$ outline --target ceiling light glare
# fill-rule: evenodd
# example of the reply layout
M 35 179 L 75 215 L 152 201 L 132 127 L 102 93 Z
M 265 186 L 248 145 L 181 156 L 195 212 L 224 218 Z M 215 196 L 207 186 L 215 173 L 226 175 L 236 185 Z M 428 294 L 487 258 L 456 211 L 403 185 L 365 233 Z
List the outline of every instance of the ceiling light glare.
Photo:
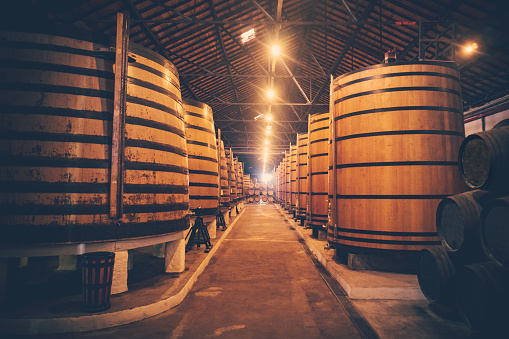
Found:
M 255 30 L 256 29 L 252 28 L 247 31 L 241 34 L 241 43 L 244 44 L 251 40 L 255 38 Z
M 273 89 L 271 88 L 272 89 L 268 89 L 267 92 L 267 96 L 269 99 L 273 99 L 275 97 L 275 93 Z
M 273 56 L 278 56 L 280 54 L 281 50 L 279 45 L 277 44 L 273 44 L 271 48 L 271 52 Z

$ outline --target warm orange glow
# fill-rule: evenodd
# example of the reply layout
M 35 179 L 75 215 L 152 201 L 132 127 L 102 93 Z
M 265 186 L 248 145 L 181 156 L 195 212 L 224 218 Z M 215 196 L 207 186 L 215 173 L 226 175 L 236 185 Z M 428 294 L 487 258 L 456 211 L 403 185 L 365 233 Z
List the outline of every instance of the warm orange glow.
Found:
M 275 97 L 275 93 L 273 89 L 268 89 L 267 92 L 267 96 L 269 99 L 273 99 Z
M 277 44 L 273 44 L 271 48 L 271 52 L 273 56 L 278 56 L 280 54 L 281 50 L 280 46 Z
M 470 54 L 474 52 L 474 51 L 478 49 L 478 44 L 476 43 L 472 43 L 468 45 L 467 44 L 464 48 L 464 52 L 467 54 Z
M 269 113 L 265 115 L 265 119 L 268 121 L 272 121 L 273 117 L 272 114 Z

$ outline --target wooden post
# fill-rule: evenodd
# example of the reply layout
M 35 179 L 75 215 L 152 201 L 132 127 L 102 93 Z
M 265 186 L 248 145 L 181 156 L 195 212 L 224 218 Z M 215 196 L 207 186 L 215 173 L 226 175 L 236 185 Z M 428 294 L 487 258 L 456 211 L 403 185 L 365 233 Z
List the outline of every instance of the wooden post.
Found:
M 336 133 L 334 113 L 333 81 L 333 75 L 331 75 L 330 82 L 330 109 L 329 115 L 330 119 L 331 151 L 329 155 L 332 157 L 332 178 L 329 178 L 329 182 L 332 182 L 332 201 L 330 202 L 331 206 L 331 221 L 334 228 L 334 234 L 336 238 L 337 232 L 337 168 L 336 170 L 337 165 L 336 140 Z
M 221 131 L 222 130 L 218 129 L 218 136 L 216 141 L 217 147 L 218 170 L 218 212 L 220 212 L 221 202 Z
M 127 63 L 127 58 L 129 39 L 129 18 L 127 13 L 117 13 L 117 29 L 116 46 L 115 69 L 114 96 L 113 126 L 112 135 L 111 158 L 110 185 L 110 217 L 116 219 L 121 219 L 123 212 L 122 196 L 123 194 L 123 166 L 125 130 L 126 95 Z
M 312 160 L 310 157 L 311 150 L 310 139 L 310 130 L 311 114 L 309 114 L 308 117 L 308 152 L 307 156 L 308 170 L 308 195 L 306 215 L 306 219 L 307 219 L 309 215 L 309 221 L 311 221 L 312 191 Z

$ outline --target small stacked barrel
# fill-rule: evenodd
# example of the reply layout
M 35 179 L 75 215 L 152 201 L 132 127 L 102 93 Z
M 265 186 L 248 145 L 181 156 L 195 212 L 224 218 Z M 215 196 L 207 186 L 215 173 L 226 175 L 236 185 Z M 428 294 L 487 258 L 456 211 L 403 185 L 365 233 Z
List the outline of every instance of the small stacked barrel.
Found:
M 507 174 L 509 170 L 509 128 L 503 122 L 491 130 L 470 135 L 463 141 L 459 150 L 459 170 L 466 184 L 474 190 L 445 198 L 440 203 L 436 211 L 436 228 L 442 244 L 441 247 L 425 250 L 420 255 L 418 277 L 422 292 L 430 301 L 450 305 L 458 310 L 463 321 L 471 328 L 486 335 L 497 335 L 503 329 L 508 318 L 507 305 L 509 301 L 509 194 Z
M 270 183 L 267 186 L 267 194 L 268 202 L 272 202 L 271 203 L 275 201 L 275 199 L 274 192 L 275 194 L 274 187 L 275 189 L 274 184 Z

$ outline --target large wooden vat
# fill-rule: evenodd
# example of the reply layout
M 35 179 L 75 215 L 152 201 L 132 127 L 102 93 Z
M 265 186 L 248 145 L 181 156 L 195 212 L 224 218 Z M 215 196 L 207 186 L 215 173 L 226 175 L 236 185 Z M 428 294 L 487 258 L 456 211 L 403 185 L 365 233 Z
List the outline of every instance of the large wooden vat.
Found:
M 285 152 L 284 164 L 285 170 L 284 178 L 285 196 L 285 209 L 288 209 L 287 210 L 291 208 L 291 195 L 290 168 L 290 152 Z
M 232 198 L 232 202 L 237 202 L 238 200 L 237 186 L 238 168 L 238 159 L 236 158 L 232 158 L 232 164 L 230 180 L 231 180 L 230 185 L 230 189 L 231 187 L 230 193 Z M 230 155 L 233 157 L 233 154 Z
M 247 197 L 254 194 L 254 189 L 251 193 L 250 185 L 251 181 L 250 176 L 250 174 L 248 174 L 244 173 L 243 178 L 243 193 L 244 197 Z
M 238 160 L 237 167 L 237 193 L 238 199 L 239 199 L 243 200 L 244 196 L 243 183 L 244 178 L 243 163 L 239 161 Z
M 327 223 L 328 215 L 328 150 L 329 128 L 329 113 L 324 113 L 320 114 L 314 114 L 309 116 L 308 139 L 308 202 L 306 218 L 308 225 L 317 227 L 321 227 Z
M 212 109 L 206 104 L 190 99 L 184 99 L 183 104 L 188 157 L 189 175 L 189 190 L 190 208 L 196 215 L 205 216 L 216 216 L 218 212 L 219 196 L 218 192 L 219 180 L 216 141 Z
M 291 198 L 291 212 L 296 211 L 297 205 L 298 186 L 297 179 L 297 145 L 292 145 L 290 149 L 290 169 L 291 195 L 290 200 Z
M 114 77 L 111 56 L 100 51 L 109 51 L 109 38 L 92 36 L 88 33 L 68 31 L 46 34 L 41 31 L 37 33 L 2 31 L 0 35 L 2 42 L 2 63 L 0 101 L 0 124 L 2 132 L 0 176 L 2 194 L 0 200 L 0 242 L 12 244 L 21 243 L 74 243 L 165 234 L 186 229 L 189 225 L 188 162 L 178 72 L 168 60 L 149 50 L 131 43 L 127 82 L 127 100 L 123 165 L 123 195 L 119 195 L 123 212 L 120 219 L 110 217 L 110 159 L 111 155 Z
M 227 159 L 225 151 L 224 144 L 222 140 L 218 140 L 217 145 L 219 146 L 218 151 L 220 155 L 220 174 L 221 196 L 221 206 L 229 207 L 230 203 L 230 194 L 229 181 L 228 168 Z
M 307 180 L 308 144 L 308 133 L 303 134 L 298 134 L 297 139 L 297 187 L 298 191 L 297 204 L 297 209 L 296 213 L 299 218 L 305 218 L 306 214 L 307 206 L 307 197 L 308 193 Z
M 332 217 L 337 223 L 337 230 L 332 225 L 329 230 L 329 241 L 345 247 L 368 249 L 416 251 L 439 243 L 435 225 L 435 213 L 441 198 L 464 191 L 464 186 L 457 169 L 457 157 L 459 146 L 464 138 L 461 93 L 458 71 L 453 63 L 441 62 L 419 62 L 376 65 L 348 73 L 334 80 L 334 109 L 336 164 L 336 197 L 337 215 Z

